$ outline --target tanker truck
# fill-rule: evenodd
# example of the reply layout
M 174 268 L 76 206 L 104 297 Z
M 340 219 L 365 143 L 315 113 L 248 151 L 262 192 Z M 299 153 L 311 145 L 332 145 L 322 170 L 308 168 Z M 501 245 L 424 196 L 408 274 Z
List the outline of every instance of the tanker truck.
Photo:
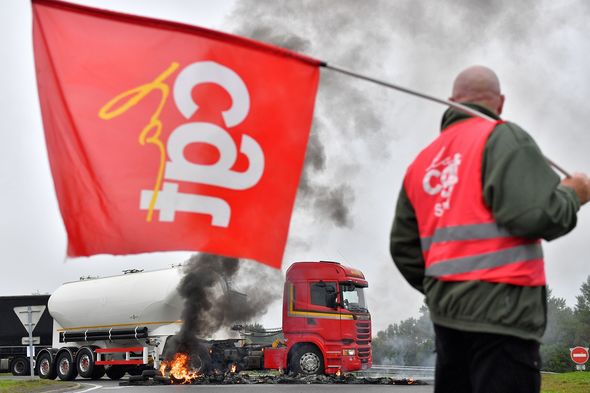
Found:
M 140 271 L 129 271 L 122 275 L 102 278 L 90 278 L 64 284 L 55 291 L 48 301 L 48 308 L 54 322 L 52 346 L 38 352 L 35 367 L 40 378 L 70 380 L 78 377 L 97 379 L 106 375 L 112 379 L 121 379 L 126 372 L 132 375 L 141 373 L 144 369 L 158 369 L 168 348 L 181 328 L 183 300 L 176 289 L 183 275 L 182 265 L 166 269 L 146 272 Z M 335 262 L 294 262 L 287 271 L 283 295 L 282 328 L 280 332 L 274 331 L 278 338 L 272 342 L 259 343 L 252 340 L 252 334 L 246 339 L 201 340 L 208 350 L 203 361 L 214 363 L 216 368 L 233 366 L 243 370 L 275 369 L 303 374 L 334 374 L 340 371 L 352 371 L 369 368 L 372 364 L 371 343 L 371 317 L 365 303 L 364 290 L 368 285 L 362 272 Z M 221 290 L 228 291 L 227 283 L 220 280 Z

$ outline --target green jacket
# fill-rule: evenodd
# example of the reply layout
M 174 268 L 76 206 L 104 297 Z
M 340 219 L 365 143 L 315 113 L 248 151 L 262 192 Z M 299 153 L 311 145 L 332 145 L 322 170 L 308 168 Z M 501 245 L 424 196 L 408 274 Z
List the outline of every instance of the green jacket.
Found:
M 460 330 L 503 334 L 541 341 L 546 325 L 546 287 L 527 287 L 479 281 L 447 282 L 424 276 L 424 265 L 416 217 L 413 207 L 402 186 L 398 199 L 390 240 L 391 254 L 396 265 L 407 281 L 415 288 L 425 294 L 432 321 L 439 325 Z M 497 222 L 515 235 L 530 238 L 552 240 L 567 233 L 575 227 L 580 203 L 573 189 L 559 185 L 559 176 L 550 168 L 532 137 L 517 125 L 506 122 L 496 126 L 485 145 L 482 169 L 483 194 L 486 205 L 490 208 Z M 442 118 L 442 131 L 455 122 L 466 119 L 469 115 L 450 108 Z M 500 119 L 485 108 L 472 104 L 468 105 L 494 118 Z

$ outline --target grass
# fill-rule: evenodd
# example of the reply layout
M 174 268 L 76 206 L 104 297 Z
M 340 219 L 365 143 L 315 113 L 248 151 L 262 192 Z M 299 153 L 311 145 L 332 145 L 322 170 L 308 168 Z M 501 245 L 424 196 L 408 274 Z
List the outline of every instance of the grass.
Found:
M 34 380 L 21 379 L 17 380 L 0 380 L 0 392 L 5 393 L 20 393 L 33 392 L 37 391 L 41 392 L 45 390 L 52 390 L 48 388 L 53 386 L 58 385 L 64 388 L 74 386 L 75 383 L 68 382 L 64 382 L 49 380 Z
M 541 393 L 586 393 L 590 392 L 590 372 L 568 372 L 570 373 L 554 374 L 542 374 L 542 380 Z

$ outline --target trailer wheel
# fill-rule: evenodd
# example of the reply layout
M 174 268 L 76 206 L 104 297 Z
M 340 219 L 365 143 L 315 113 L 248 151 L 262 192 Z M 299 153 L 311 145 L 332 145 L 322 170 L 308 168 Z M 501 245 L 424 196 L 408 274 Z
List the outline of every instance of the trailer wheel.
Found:
M 105 375 L 106 371 L 104 366 L 102 365 L 98 365 L 100 366 L 95 365 L 94 367 L 94 371 L 92 377 L 92 379 L 100 379 Z
M 74 362 L 73 356 L 71 352 L 66 350 L 62 352 L 57 356 L 56 361 L 56 368 L 57 376 L 62 380 L 67 381 L 74 380 L 78 374 L 76 366 Z
M 111 366 L 106 369 L 106 374 L 110 379 L 114 380 L 118 380 L 122 378 L 125 374 L 126 372 L 126 368 L 127 367 L 114 365 L 115 366 Z
M 24 357 L 15 357 L 17 358 L 13 358 L 10 364 L 10 368 L 11 372 L 14 376 L 24 376 L 29 374 L 30 372 L 30 368 L 29 359 Z
M 126 371 L 131 376 L 135 376 L 140 375 L 142 374 L 142 370 L 140 367 L 136 366 L 130 366 L 132 367 L 128 367 Z
M 76 368 L 79 375 L 84 378 L 99 379 L 104 375 L 104 366 L 99 366 L 95 365 L 95 356 L 93 348 L 89 347 L 83 347 L 76 353 Z
M 290 366 L 293 371 L 298 374 L 309 375 L 316 375 L 324 373 L 324 363 L 322 353 L 313 345 L 305 344 L 297 348 L 296 348 L 291 359 Z
M 51 354 L 49 352 L 43 351 L 37 356 L 36 361 L 36 372 L 41 379 L 50 379 L 52 380 L 56 378 L 56 372 Z

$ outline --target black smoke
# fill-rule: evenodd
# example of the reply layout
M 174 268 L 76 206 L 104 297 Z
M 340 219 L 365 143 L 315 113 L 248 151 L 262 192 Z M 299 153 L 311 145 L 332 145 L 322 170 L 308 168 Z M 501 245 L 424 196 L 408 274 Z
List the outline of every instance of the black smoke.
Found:
M 206 352 L 203 345 L 203 339 L 209 338 L 217 332 L 223 329 L 229 330 L 234 324 L 248 322 L 265 314 L 270 304 L 282 295 L 281 287 L 282 279 L 280 272 L 260 265 L 253 267 L 249 262 L 238 259 L 203 253 L 193 255 L 184 266 L 184 275 L 177 289 L 184 301 L 182 316 L 183 324 L 180 332 L 167 345 L 164 359 L 169 360 L 176 352 L 186 352 L 192 355 L 198 353 L 202 357 Z M 239 291 L 234 288 L 234 283 L 239 284 Z

